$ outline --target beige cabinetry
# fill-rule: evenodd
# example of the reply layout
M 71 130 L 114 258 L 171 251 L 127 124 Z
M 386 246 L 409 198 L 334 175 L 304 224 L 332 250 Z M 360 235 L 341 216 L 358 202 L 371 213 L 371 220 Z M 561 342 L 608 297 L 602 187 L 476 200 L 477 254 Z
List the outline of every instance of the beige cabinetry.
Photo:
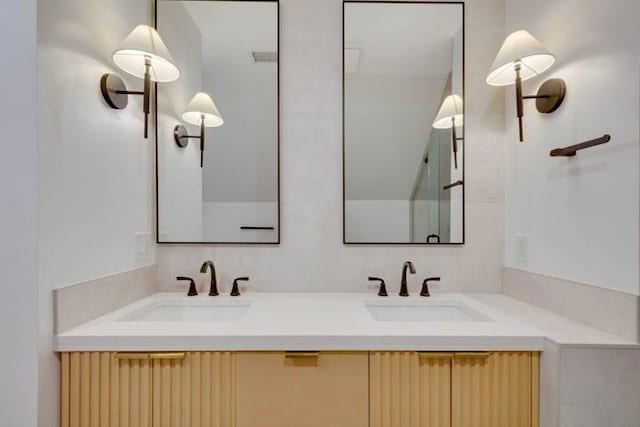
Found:
M 457 353 L 377 352 L 371 352 L 370 357 L 370 389 L 371 427 L 538 427 L 538 399 L 539 353 L 525 352 Z
M 368 352 L 352 352 L 291 353 L 279 352 L 277 353 L 240 353 L 236 355 L 237 370 L 236 374 L 237 390 L 238 427 L 323 427 L 330 426 L 353 427 L 365 427 L 369 425 L 369 385 L 369 373 Z
M 235 392 L 233 354 L 224 352 L 144 353 L 73 352 L 61 354 L 61 427 L 226 427 L 235 425 Z
M 538 427 L 538 409 L 539 354 L 535 352 L 444 353 L 392 352 L 197 352 L 151 353 L 75 352 L 61 354 L 61 427 L 314 427 L 318 426 L 365 427 Z

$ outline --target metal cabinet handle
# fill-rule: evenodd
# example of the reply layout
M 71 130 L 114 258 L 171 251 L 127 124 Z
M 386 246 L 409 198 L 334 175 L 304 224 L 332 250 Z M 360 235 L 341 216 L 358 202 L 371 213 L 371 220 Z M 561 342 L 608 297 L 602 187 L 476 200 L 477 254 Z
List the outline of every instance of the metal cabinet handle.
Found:
M 149 359 L 152 360 L 182 360 L 185 358 L 186 354 L 183 352 L 175 352 L 173 353 L 152 353 L 149 355 Z
M 315 358 L 320 356 L 319 352 L 315 351 L 289 351 L 285 352 L 285 357 L 288 358 Z
M 454 357 L 454 353 L 446 352 L 418 352 L 418 357 L 421 359 L 450 359 Z
M 135 353 L 119 352 L 114 354 L 114 357 L 119 360 L 180 360 L 184 359 L 186 354 L 183 352 L 161 353 Z
M 128 353 L 126 352 L 122 353 L 118 352 L 120 353 L 114 353 L 114 355 L 115 359 L 120 360 L 147 360 L 150 358 L 149 357 L 148 353 Z
M 460 358 L 470 358 L 481 359 L 485 359 L 489 357 L 489 352 L 456 352 L 453 357 Z

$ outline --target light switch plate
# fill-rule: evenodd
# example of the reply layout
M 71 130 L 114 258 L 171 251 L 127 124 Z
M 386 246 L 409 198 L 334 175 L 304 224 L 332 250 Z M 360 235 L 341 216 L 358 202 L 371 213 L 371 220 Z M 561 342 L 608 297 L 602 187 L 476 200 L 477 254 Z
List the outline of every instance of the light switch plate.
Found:
M 144 262 L 150 260 L 151 250 L 151 232 L 134 232 L 135 246 L 135 257 L 137 262 Z
M 526 265 L 528 262 L 528 235 L 524 234 L 518 234 L 515 238 L 515 254 L 516 262 L 521 265 Z

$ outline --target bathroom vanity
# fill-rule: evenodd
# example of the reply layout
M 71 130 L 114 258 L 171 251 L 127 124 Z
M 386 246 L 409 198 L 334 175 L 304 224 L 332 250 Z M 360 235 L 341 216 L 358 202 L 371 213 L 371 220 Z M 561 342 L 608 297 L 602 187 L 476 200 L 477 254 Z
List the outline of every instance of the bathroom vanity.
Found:
M 237 298 L 156 294 L 57 336 L 57 350 L 61 353 L 62 426 L 439 426 L 538 426 L 539 355 L 544 346 L 544 333 L 465 294 L 444 294 L 429 298 L 392 296 L 384 298 L 361 294 L 248 294 Z

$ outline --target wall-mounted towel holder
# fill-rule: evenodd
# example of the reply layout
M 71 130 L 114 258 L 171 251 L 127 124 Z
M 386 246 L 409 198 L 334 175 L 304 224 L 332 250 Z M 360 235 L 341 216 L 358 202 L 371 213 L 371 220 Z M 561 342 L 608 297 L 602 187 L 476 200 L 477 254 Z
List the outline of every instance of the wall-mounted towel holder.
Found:
M 455 182 L 444 186 L 443 189 L 444 190 L 448 190 L 457 186 L 461 186 L 464 185 L 463 181 L 461 180 L 459 180 Z
M 272 231 L 270 230 L 275 230 L 275 227 L 268 227 L 250 226 L 241 226 L 240 229 L 243 230 L 267 230 Z
M 607 143 L 610 141 L 611 137 L 607 134 L 603 135 L 605 136 L 588 141 L 567 147 L 554 149 L 550 151 L 550 157 L 570 157 L 576 155 L 577 151 L 589 148 L 595 146 Z

